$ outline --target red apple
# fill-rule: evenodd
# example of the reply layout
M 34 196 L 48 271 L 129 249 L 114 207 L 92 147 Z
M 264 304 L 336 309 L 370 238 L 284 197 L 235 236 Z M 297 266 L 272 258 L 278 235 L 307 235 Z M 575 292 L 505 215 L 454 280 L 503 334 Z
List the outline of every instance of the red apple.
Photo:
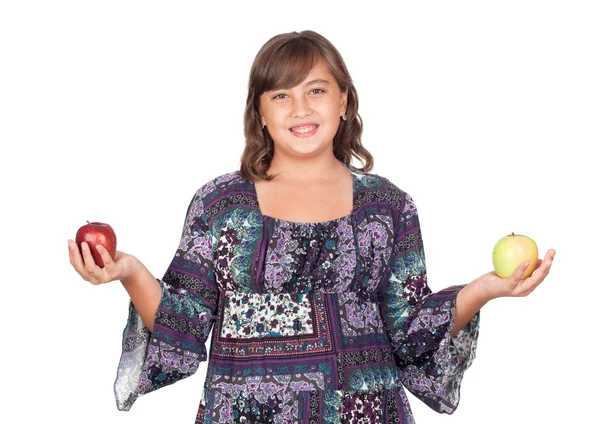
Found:
M 85 221 L 89 223 L 78 229 L 75 240 L 79 248 L 80 253 L 82 253 L 81 246 L 81 242 L 86 242 L 90 249 L 93 259 L 98 266 L 102 268 L 104 267 L 104 263 L 99 253 L 96 249 L 96 245 L 100 244 L 108 251 L 113 260 L 115 259 L 117 241 L 115 232 L 109 224 L 98 222 L 93 222 Z
M 516 270 L 523 262 L 528 261 L 530 262 L 522 278 L 523 279 L 531 276 L 537 265 L 538 255 L 538 247 L 534 240 L 524 235 L 514 234 L 514 232 L 498 240 L 493 251 L 493 264 L 496 274 L 502 278 L 507 278 L 513 275 Z

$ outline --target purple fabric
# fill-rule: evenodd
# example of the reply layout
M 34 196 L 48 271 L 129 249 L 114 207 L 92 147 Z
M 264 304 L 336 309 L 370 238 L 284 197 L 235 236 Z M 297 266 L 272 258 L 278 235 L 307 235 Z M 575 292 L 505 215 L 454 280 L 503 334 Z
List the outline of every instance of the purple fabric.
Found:
M 238 170 L 212 179 L 195 192 L 187 211 L 178 249 L 160 283 L 163 291 L 152 334 L 146 329 L 132 303 L 123 336 L 123 349 L 114 388 L 118 410 L 129 410 L 138 397 L 195 374 L 201 362 L 209 360 L 196 423 L 414 423 L 405 388 L 437 412 L 452 414 L 458 406 L 462 376 L 474 360 L 479 328 L 479 313 L 453 338 L 450 333 L 455 317 L 456 294 L 464 286 L 453 286 L 433 294 L 427 284 L 425 255 L 416 206 L 412 198 L 385 178 L 345 164 L 353 179 L 353 210 L 349 215 L 321 223 L 292 222 L 262 215 L 253 183 L 242 178 Z M 205 344 L 212 333 L 209 355 Z

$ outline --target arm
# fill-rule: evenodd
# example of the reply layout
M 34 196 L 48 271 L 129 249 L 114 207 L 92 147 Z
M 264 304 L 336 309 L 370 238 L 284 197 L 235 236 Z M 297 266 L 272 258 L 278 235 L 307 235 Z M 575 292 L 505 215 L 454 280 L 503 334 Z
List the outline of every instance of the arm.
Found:
M 479 329 L 479 310 L 482 304 L 477 294 L 477 286 L 475 282 L 469 285 L 455 285 L 434 293 L 428 286 L 424 246 L 416 207 L 411 197 L 402 191 L 403 200 L 395 212 L 392 249 L 389 260 L 389 271 L 378 290 L 379 306 L 382 319 L 390 340 L 402 385 L 436 412 L 452 414 L 458 406 L 460 395 L 460 388 L 463 376 L 474 360 Z
M 149 331 L 153 331 L 154 320 L 161 300 L 162 290 L 160 285 L 156 279 L 140 261 L 134 258 L 134 273 L 129 277 L 120 281 L 129 295 L 134 306 L 141 318 L 144 324 Z
M 470 322 L 478 311 L 490 300 L 481 293 L 478 280 L 474 280 L 459 291 L 456 299 L 455 314 L 455 319 L 451 331 L 451 336 L 453 337 L 457 336 L 458 332 L 464 328 L 466 324 Z
M 122 351 L 114 388 L 118 410 L 129 410 L 138 397 L 179 381 L 194 374 L 202 361 L 207 361 L 206 343 L 218 313 L 218 306 L 220 295 L 214 272 L 214 248 L 217 241 L 204 209 L 204 199 L 205 185 L 198 190 L 189 205 L 178 248 L 162 279 L 157 279 L 140 263 L 133 275 L 121 281 L 131 298 L 127 323 L 123 332 Z
M 549 249 L 544 260 L 538 259 L 536 264 L 535 271 L 529 278 L 522 279 L 528 264 L 524 263 L 519 266 L 511 277 L 503 279 L 497 276 L 494 271 L 486 273 L 461 289 L 457 296 L 455 318 L 451 333 L 454 338 L 460 331 L 487 302 L 499 297 L 523 297 L 528 295 L 547 277 L 556 252 L 554 249 Z

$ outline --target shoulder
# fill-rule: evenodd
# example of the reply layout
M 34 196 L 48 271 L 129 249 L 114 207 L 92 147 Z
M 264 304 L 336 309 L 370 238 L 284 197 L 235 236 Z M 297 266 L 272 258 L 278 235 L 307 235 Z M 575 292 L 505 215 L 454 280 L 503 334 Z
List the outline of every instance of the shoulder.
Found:
M 414 232 L 420 228 L 419 219 L 415 203 L 411 195 L 404 190 L 390 179 L 384 176 L 373 173 L 367 173 L 357 170 L 352 170 L 353 174 L 357 176 L 360 181 L 359 192 L 365 200 L 361 200 L 361 196 L 359 196 L 359 203 L 372 202 L 377 205 L 385 204 L 390 210 L 392 219 L 391 228 L 394 234 L 402 238 L 404 234 L 417 234 Z
M 206 181 L 197 189 L 196 194 L 206 200 L 213 200 L 216 198 L 221 198 L 230 194 L 235 191 L 246 188 L 249 184 L 249 182 L 242 178 L 238 170 L 212 177 L 212 178 Z
M 354 176 L 357 183 L 357 192 L 359 200 L 370 201 L 386 204 L 394 213 L 399 214 L 403 212 L 407 209 L 414 209 L 414 201 L 410 195 L 388 177 L 371 172 L 364 172 L 357 168 L 351 166 L 350 169 Z
M 252 187 L 251 183 L 243 178 L 238 170 L 229 172 L 212 177 L 204 182 L 196 191 L 191 202 L 200 204 L 202 209 L 206 212 L 212 209 L 212 213 L 208 213 L 209 217 L 217 213 L 227 205 L 233 202 L 246 203 L 252 198 Z

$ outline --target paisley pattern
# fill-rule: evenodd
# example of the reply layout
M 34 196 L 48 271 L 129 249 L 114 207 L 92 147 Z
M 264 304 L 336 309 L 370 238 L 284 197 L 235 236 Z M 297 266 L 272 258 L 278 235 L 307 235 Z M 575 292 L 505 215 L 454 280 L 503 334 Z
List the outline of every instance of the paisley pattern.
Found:
M 455 301 L 461 286 L 452 286 L 435 293 L 428 286 L 424 249 L 417 209 L 412 198 L 385 178 L 344 164 L 353 180 L 353 211 L 346 216 L 320 223 L 293 222 L 262 215 L 254 186 L 237 171 L 213 178 L 197 190 L 188 207 L 178 248 L 164 276 L 157 281 L 163 291 L 152 331 L 148 331 L 131 301 L 123 337 L 122 352 L 114 388 L 118 410 L 129 410 L 138 397 L 193 375 L 203 361 L 209 363 L 195 423 L 414 423 L 405 388 L 437 412 L 451 414 L 457 409 L 463 375 L 474 361 L 479 329 L 479 313 L 453 338 L 450 333 L 455 317 Z

